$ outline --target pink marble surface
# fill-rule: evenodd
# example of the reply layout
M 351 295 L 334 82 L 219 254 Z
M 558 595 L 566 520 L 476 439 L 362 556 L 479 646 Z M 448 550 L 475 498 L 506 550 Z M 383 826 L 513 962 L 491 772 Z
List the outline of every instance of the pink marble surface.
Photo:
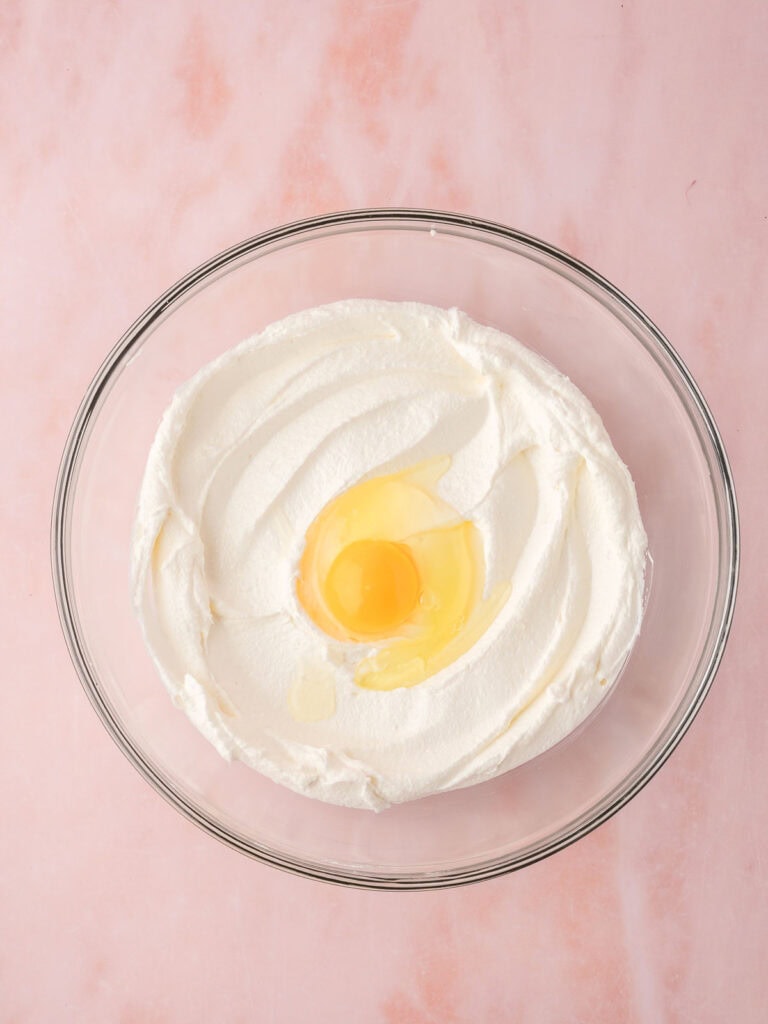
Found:
M 768 839 L 765 589 L 766 423 L 765 380 L 768 369 L 768 133 L 766 126 L 768 7 L 762 0 L 433 2 L 271 2 L 56 3 L 51 0 L 5 0 L 0 6 L 0 196 L 4 232 L 0 397 L 3 563 L 0 591 L 4 680 L 0 734 L 0 799 L 0 1021 L 146 1024 L 236 1022 L 416 1024 L 460 1022 L 755 1022 L 767 1020 Z M 95 368 L 124 328 L 169 282 L 224 246 L 277 223 L 326 210 L 377 204 L 443 207 L 498 219 L 557 243 L 600 269 L 646 308 L 681 350 L 712 404 L 733 460 L 743 519 L 743 579 L 732 640 L 715 688 L 685 742 L 657 778 L 617 818 L 563 854 L 521 873 L 465 890 L 400 896 L 345 891 L 279 874 L 227 850 L 184 821 L 147 786 L 109 740 L 80 689 L 59 632 L 48 569 L 48 520 L 55 470 L 74 409 Z

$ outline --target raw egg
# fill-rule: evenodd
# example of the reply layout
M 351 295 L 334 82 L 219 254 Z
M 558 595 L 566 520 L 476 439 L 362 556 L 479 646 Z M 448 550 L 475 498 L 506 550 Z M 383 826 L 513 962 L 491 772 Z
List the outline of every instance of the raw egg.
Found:
M 402 472 L 373 478 L 353 486 L 326 505 L 308 529 L 297 580 L 297 593 L 301 606 L 316 625 L 334 639 L 375 649 L 358 663 L 354 679 L 361 688 L 384 690 L 415 685 L 451 663 L 471 646 L 493 620 L 506 594 L 501 587 L 482 600 L 485 572 L 482 543 L 477 528 L 435 493 L 436 484 L 451 464 L 448 457 L 429 461 Z

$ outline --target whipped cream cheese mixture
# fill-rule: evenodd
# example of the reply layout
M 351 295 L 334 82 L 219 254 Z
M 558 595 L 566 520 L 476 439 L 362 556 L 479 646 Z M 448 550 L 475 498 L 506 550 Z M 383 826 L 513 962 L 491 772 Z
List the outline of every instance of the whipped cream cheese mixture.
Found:
M 337 804 L 373 809 L 493 778 L 554 745 L 582 722 L 614 683 L 637 635 L 642 617 L 646 540 L 632 480 L 585 395 L 546 361 L 511 338 L 460 313 L 414 303 L 348 300 L 289 316 L 210 363 L 178 391 L 163 418 L 150 453 L 139 500 L 132 550 L 133 597 L 149 648 L 172 698 L 225 759 L 238 759 L 296 791 Z

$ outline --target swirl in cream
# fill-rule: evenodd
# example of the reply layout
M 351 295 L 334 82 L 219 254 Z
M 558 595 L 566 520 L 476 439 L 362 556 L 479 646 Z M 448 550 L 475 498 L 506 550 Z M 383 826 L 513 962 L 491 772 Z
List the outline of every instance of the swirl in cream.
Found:
M 614 683 L 641 626 L 646 541 L 632 479 L 616 453 L 596 412 L 581 392 L 547 362 L 508 336 L 458 313 L 413 303 L 349 300 L 291 315 L 221 356 L 179 389 L 164 417 L 150 453 L 139 501 L 133 544 L 133 597 L 153 659 L 176 702 L 225 758 L 237 758 L 295 790 L 334 803 L 374 809 L 494 777 L 555 744 L 584 719 Z M 316 523 L 344 495 L 368 480 L 410 480 L 415 471 L 418 491 L 431 497 L 441 529 L 454 513 L 477 538 L 478 585 L 477 614 L 457 616 L 451 645 L 415 647 L 420 667 L 385 677 L 385 685 L 361 685 L 360 666 L 378 665 L 385 639 L 343 634 L 302 592 L 300 568 Z M 402 558 L 407 530 L 401 524 L 391 549 L 376 547 L 375 556 Z M 403 614 L 420 615 L 413 589 Z M 431 566 L 445 566 L 450 549 L 443 547 Z

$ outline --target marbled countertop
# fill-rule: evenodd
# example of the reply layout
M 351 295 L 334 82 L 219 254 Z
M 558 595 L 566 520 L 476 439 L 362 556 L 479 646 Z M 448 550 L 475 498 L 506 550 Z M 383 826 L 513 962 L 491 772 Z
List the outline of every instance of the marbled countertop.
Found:
M 4 239 L 0 355 L 2 613 L 3 691 L 0 719 L 0 1020 L 5 1024 L 209 1024 L 339 1024 L 445 1024 L 483 1021 L 546 1024 L 758 1023 L 768 1019 L 768 799 L 766 568 L 768 311 L 768 7 L 763 0 L 583 0 L 267 2 L 57 3 L 52 0 L 5 0 L 0 6 L 0 196 Z M 634 298 L 662 327 L 688 363 L 713 408 L 733 462 L 743 526 L 742 582 L 732 638 L 715 687 L 682 746 L 651 784 L 618 816 L 568 851 L 515 875 L 459 891 L 397 895 L 348 891 L 290 877 L 243 858 L 200 833 L 153 792 L 117 750 L 89 706 L 66 654 L 55 611 L 48 560 L 48 527 L 55 470 L 74 410 L 94 370 L 125 328 L 163 288 L 211 254 L 258 231 L 308 214 L 366 205 L 431 206 L 493 218 L 547 239 L 590 263 Z

